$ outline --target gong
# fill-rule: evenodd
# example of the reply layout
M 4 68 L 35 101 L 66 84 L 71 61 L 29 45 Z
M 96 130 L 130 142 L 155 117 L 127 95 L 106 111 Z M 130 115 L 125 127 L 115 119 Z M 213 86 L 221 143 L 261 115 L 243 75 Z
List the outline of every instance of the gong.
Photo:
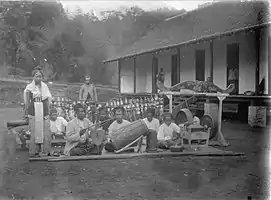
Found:
M 193 120 L 193 116 L 189 109 L 181 109 L 178 113 L 175 118 L 175 122 L 177 125 L 182 124 L 184 124 L 186 122 L 192 122 Z
M 205 125 L 209 128 L 211 128 L 210 133 L 210 138 L 208 139 L 212 139 L 216 136 L 218 129 L 218 127 L 217 120 L 214 120 L 211 116 L 207 114 L 208 115 L 203 115 L 203 116 L 200 121 L 200 123 L 202 126 L 206 126 Z

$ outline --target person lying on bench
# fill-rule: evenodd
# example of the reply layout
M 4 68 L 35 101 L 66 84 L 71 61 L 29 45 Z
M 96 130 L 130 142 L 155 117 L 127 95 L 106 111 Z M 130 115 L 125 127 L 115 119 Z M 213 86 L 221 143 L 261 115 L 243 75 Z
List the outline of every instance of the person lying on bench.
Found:
M 159 127 L 158 136 L 157 134 L 158 143 L 158 147 L 162 149 L 168 149 L 172 146 L 173 146 L 177 145 L 181 143 L 181 130 L 179 126 L 178 126 L 173 122 L 172 121 L 173 117 L 171 113 L 164 113 L 164 123 Z
M 114 152 L 114 150 L 115 150 L 110 141 L 111 136 L 118 130 L 125 126 L 129 124 L 131 124 L 132 123 L 128 121 L 124 119 L 123 120 L 124 111 L 125 111 L 123 107 L 117 107 L 112 111 L 114 112 L 115 120 L 109 127 L 108 130 L 108 139 L 105 145 L 105 150 L 109 152 Z
M 63 117 L 59 116 L 56 108 L 52 108 L 50 111 L 50 128 L 51 134 L 54 140 L 55 139 L 64 139 L 65 134 L 68 123 Z
M 93 124 L 90 120 L 86 118 L 86 112 L 85 107 L 81 104 L 79 103 L 74 106 L 74 110 L 76 115 L 76 118 L 70 121 L 67 126 L 66 137 L 65 136 L 66 142 L 66 143 L 64 151 L 64 155 L 71 156 L 78 156 L 87 155 L 98 154 L 96 146 L 93 144 L 91 139 L 89 136 L 89 131 L 93 131 L 94 129 Z
M 209 77 L 207 80 L 208 81 L 197 81 L 199 80 L 191 81 L 187 81 L 180 83 L 177 84 L 171 87 L 168 87 L 164 86 L 164 82 L 158 79 L 157 81 L 157 85 L 161 92 L 166 92 L 174 91 L 179 92 L 177 91 L 185 93 L 184 94 L 203 93 L 226 93 L 230 94 L 231 93 L 235 90 L 235 86 L 234 84 L 230 84 L 226 89 L 223 89 L 213 83 Z

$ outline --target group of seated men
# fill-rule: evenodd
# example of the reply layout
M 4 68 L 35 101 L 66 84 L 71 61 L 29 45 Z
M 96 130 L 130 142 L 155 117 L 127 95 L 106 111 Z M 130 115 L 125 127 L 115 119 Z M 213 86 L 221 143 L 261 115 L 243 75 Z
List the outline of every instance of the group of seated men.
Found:
M 125 111 L 123 107 L 118 107 L 114 109 L 114 115 L 115 117 L 113 122 L 111 121 L 109 126 L 104 126 L 94 125 L 86 116 L 86 112 L 85 107 L 81 104 L 76 104 L 74 108 L 75 114 L 75 118 L 68 122 L 62 117 L 57 115 L 57 111 L 55 108 L 51 109 L 50 118 L 50 125 L 52 136 L 53 138 L 62 137 L 66 140 L 64 151 L 64 155 L 75 156 L 97 154 L 101 154 L 102 150 L 104 149 L 109 152 L 114 152 L 114 146 L 111 141 L 112 136 L 117 133 L 118 130 L 125 126 L 126 126 L 132 123 L 124 119 L 124 113 Z M 180 144 L 183 136 L 181 125 L 176 125 L 173 121 L 172 113 L 164 113 L 163 122 L 161 125 L 158 119 L 154 118 L 154 114 L 155 110 L 149 107 L 146 112 L 146 118 L 143 119 L 148 129 L 148 133 L 142 136 L 146 136 L 146 152 L 155 152 L 159 150 L 156 148 L 167 149 L 173 146 Z M 102 145 L 96 146 L 92 140 L 90 132 L 97 130 L 99 128 L 104 130 L 103 140 Z M 199 119 L 194 115 L 194 123 L 199 123 Z M 154 142 L 158 145 L 152 146 L 149 144 Z M 101 121 L 107 120 L 109 119 L 104 117 Z

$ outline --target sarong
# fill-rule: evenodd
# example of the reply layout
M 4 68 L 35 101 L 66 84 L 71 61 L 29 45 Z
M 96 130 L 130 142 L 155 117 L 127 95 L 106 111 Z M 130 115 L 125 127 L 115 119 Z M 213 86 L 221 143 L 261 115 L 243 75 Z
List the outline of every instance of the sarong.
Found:
M 43 143 L 44 133 L 43 134 L 44 130 L 43 119 L 44 119 L 43 110 L 43 103 L 41 102 L 34 102 L 35 118 L 35 124 L 34 128 L 35 127 L 34 131 L 35 137 L 35 143 L 40 144 L 42 144 Z
M 34 116 L 29 116 L 29 127 L 31 134 L 29 146 L 29 154 L 32 156 L 38 153 L 43 153 L 47 154 L 50 153 L 51 149 L 51 135 L 49 129 L 50 131 L 50 122 L 49 118 L 47 119 L 43 119 L 43 123 L 42 121 L 43 127 L 43 132 L 42 143 L 36 143 L 36 136 L 35 131 L 36 127 L 35 126 L 35 122 L 36 120 Z

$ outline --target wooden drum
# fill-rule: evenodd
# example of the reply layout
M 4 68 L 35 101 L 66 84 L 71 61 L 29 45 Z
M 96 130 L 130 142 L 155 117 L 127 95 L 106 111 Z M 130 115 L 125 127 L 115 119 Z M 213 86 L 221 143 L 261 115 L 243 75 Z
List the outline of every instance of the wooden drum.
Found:
M 142 135 L 146 134 L 148 131 L 148 129 L 146 125 L 142 119 L 135 121 L 130 124 L 123 127 L 115 132 L 111 138 L 112 144 L 114 146 L 115 150 L 118 150 L 124 147 L 135 140 Z
M 210 116 L 212 115 L 205 114 L 207 115 L 203 115 L 202 119 L 201 117 L 200 123 L 202 126 L 207 125 L 208 128 L 211 128 L 210 133 L 210 138 L 208 139 L 212 139 L 216 136 L 218 129 L 218 124 L 217 120 L 215 120 Z
M 28 120 L 18 120 L 16 121 L 11 121 L 7 122 L 7 128 L 15 128 L 20 126 L 24 126 L 29 124 Z
M 175 122 L 178 126 L 180 124 L 184 124 L 186 122 L 192 122 L 193 120 L 193 116 L 189 109 L 181 109 L 177 115 L 175 119 Z

